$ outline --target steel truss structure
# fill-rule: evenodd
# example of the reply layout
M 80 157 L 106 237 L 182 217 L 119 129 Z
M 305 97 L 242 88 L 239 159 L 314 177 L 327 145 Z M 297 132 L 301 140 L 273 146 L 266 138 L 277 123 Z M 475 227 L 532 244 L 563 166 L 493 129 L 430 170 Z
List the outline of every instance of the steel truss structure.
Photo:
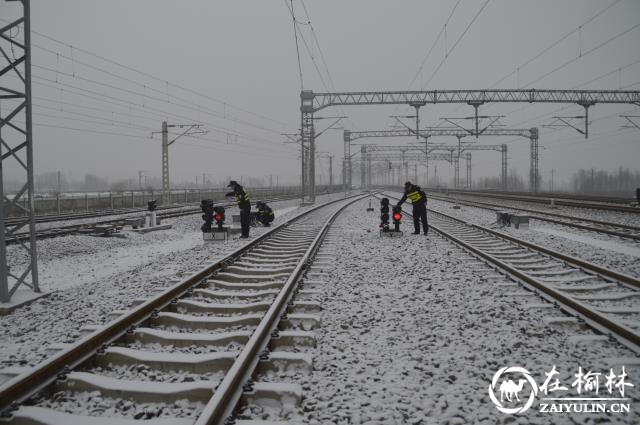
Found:
M 453 128 L 432 127 L 419 130 L 418 135 L 424 139 L 424 147 L 411 146 L 412 148 L 421 150 L 423 152 L 431 152 L 438 150 L 457 151 L 459 157 L 464 151 L 473 150 L 489 150 L 501 152 L 501 181 L 503 189 L 507 191 L 507 145 L 479 145 L 468 143 L 461 144 L 461 139 L 472 134 L 457 127 Z M 537 128 L 523 129 L 487 128 L 480 135 L 485 136 L 515 136 L 529 139 L 531 148 L 530 179 L 532 191 L 537 192 L 539 177 L 538 165 L 539 161 L 538 150 L 539 134 Z M 352 141 L 364 138 L 397 137 L 411 137 L 417 133 L 409 128 L 399 130 L 389 130 L 355 131 L 345 130 L 343 135 L 346 167 L 350 169 L 351 154 L 350 153 Z M 428 144 L 428 138 L 436 136 L 455 136 L 458 140 L 458 145 Z M 459 185 L 459 163 L 454 165 L 454 183 L 457 189 Z M 470 180 L 466 185 L 470 187 Z M 428 159 L 426 165 L 428 171 Z
M 585 137 L 588 137 L 588 109 L 597 104 L 629 104 L 640 105 L 640 91 L 610 90 L 542 90 L 533 89 L 487 90 L 442 90 L 420 91 L 378 91 L 354 92 L 315 93 L 311 90 L 301 90 L 301 143 L 311 151 L 310 162 L 306 169 L 303 161 L 303 188 L 308 186 L 309 197 L 312 202 L 315 198 L 315 186 L 314 165 L 315 139 L 313 125 L 313 114 L 329 106 L 351 106 L 396 105 L 403 104 L 416 108 L 416 137 L 419 137 L 419 109 L 428 104 L 467 104 L 474 107 L 477 127 L 478 109 L 481 105 L 489 103 L 550 103 L 577 104 L 585 108 Z M 530 174 L 532 190 L 537 190 L 538 180 L 537 167 L 538 151 L 537 145 L 532 147 L 532 170 Z M 304 177 L 309 174 L 309 183 L 305 182 Z M 476 136 L 480 136 L 480 131 L 472 132 Z
M 425 154 L 417 152 L 405 155 L 390 153 L 386 154 L 382 153 L 366 154 L 366 159 L 363 161 L 360 159 L 354 161 L 355 164 L 361 163 L 361 182 L 361 188 L 371 190 L 373 177 L 372 169 L 374 163 L 383 163 L 387 165 L 386 173 L 375 173 L 389 184 L 393 184 L 394 179 L 392 175 L 395 169 L 397 170 L 395 175 L 398 185 L 403 178 L 405 181 L 409 179 L 409 163 L 413 163 L 416 170 L 419 163 L 424 163 L 425 159 Z M 432 161 L 445 161 L 453 164 L 452 156 L 448 153 L 431 153 L 428 158 Z M 395 167 L 393 163 L 399 163 Z M 416 176 L 418 171 L 415 171 Z
M 5 65 L 0 65 L 0 237 L 0 302 L 9 302 L 17 290 L 22 286 L 26 286 L 35 292 L 39 292 L 35 230 L 33 146 L 31 86 L 30 0 L 15 1 L 22 6 L 22 17 L 0 28 L 0 51 Z M 6 239 L 26 227 L 31 235 L 27 243 L 20 242 L 20 246 L 28 256 L 27 266 L 9 265 L 6 253 Z M 8 196 L 5 186 L 5 173 L 15 170 L 16 175 L 12 175 L 12 179 L 20 178 L 20 185 L 14 193 Z M 8 224 L 5 219 L 11 216 L 16 216 L 21 219 L 14 224 Z
M 414 146 L 405 147 L 387 146 L 361 145 L 361 154 L 360 159 L 352 162 L 360 162 L 360 183 L 362 189 L 371 189 L 372 183 L 372 162 L 387 162 L 391 168 L 393 162 L 399 162 L 398 169 L 398 178 L 404 177 L 405 181 L 409 179 L 409 163 L 413 162 L 417 170 L 417 164 L 425 164 L 426 159 L 433 161 L 446 161 L 453 165 L 457 161 L 457 157 L 452 152 L 446 153 L 438 153 L 432 152 L 427 155 L 422 147 Z

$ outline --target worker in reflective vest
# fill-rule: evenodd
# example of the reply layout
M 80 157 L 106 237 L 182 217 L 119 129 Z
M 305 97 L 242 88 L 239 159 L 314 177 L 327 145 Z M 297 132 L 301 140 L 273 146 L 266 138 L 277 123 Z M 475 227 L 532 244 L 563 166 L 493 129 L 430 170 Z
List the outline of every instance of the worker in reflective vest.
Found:
M 251 207 L 249 195 L 242 186 L 235 181 L 231 180 L 228 186 L 232 188 L 232 192 L 227 193 L 226 196 L 235 196 L 236 201 L 240 210 L 241 230 L 242 238 L 249 238 L 250 219 L 250 215 Z
M 412 212 L 414 224 L 414 234 L 420 234 L 420 221 L 422 224 L 424 235 L 428 235 L 428 227 L 426 207 L 427 200 L 426 195 L 420 187 L 411 183 L 412 182 L 406 181 L 404 188 L 404 193 L 397 205 L 400 206 L 408 199 L 411 201 L 413 208 Z
M 257 211 L 256 218 L 263 226 L 268 227 L 274 220 L 274 214 L 272 208 L 268 206 L 265 202 L 261 201 L 256 202 Z

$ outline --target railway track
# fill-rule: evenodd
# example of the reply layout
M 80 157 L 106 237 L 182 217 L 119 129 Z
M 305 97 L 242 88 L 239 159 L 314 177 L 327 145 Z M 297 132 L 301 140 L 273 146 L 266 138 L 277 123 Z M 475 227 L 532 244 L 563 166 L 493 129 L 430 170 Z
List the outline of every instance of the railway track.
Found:
M 265 411 L 286 416 L 301 399 L 301 388 L 296 383 L 279 381 L 282 376 L 310 371 L 311 358 L 307 351 L 316 343 L 311 331 L 319 322 L 318 294 L 323 282 L 321 246 L 333 221 L 342 210 L 363 197 L 358 196 L 345 200 L 333 201 L 310 210 L 274 228 L 233 253 L 170 287 L 159 295 L 128 311 L 82 340 L 64 349 L 43 363 L 0 386 L 0 423 L 14 424 L 161 425 L 244 423 L 228 421 L 239 411 L 242 417 L 265 417 Z
M 519 207 L 511 206 L 504 206 L 487 202 L 466 200 L 441 196 L 430 193 L 429 197 L 433 199 L 475 207 L 496 212 L 507 210 L 522 211 L 528 213 L 531 219 L 575 228 L 618 237 L 625 239 L 640 240 L 640 227 L 598 220 L 577 217 L 564 214 L 554 213 Z
M 530 202 L 534 203 L 549 204 L 552 198 L 556 205 L 568 206 L 591 209 L 632 213 L 640 213 L 640 207 L 627 206 L 608 201 L 604 197 L 602 201 L 596 201 L 591 198 L 585 199 L 569 199 L 552 196 L 548 196 L 520 195 L 503 193 L 479 192 L 452 190 L 448 192 L 468 196 L 475 196 L 489 198 Z M 430 189 L 428 193 L 434 193 Z
M 579 325 L 585 323 L 597 330 L 603 339 L 613 337 L 636 352 L 640 352 L 640 280 L 635 278 L 510 236 L 500 232 L 476 225 L 440 212 L 428 209 L 430 227 L 491 265 L 502 273 L 510 276 L 524 286 L 549 301 L 545 308 L 554 308 L 555 304 L 574 317 L 567 320 L 567 324 Z
M 40 229 L 36 230 L 36 239 L 44 239 L 69 235 L 85 232 L 89 232 L 93 229 L 99 226 L 113 226 L 119 230 L 124 226 L 127 218 L 131 218 L 130 214 L 135 214 L 139 215 L 147 212 L 147 209 L 125 209 L 123 210 L 109 210 L 98 213 L 93 213 L 65 214 L 58 216 L 41 216 L 36 219 L 37 223 L 44 223 L 58 221 L 80 220 L 90 218 L 105 217 L 115 215 L 128 215 L 125 217 L 121 217 L 89 223 L 82 223 L 65 225 Z M 172 218 L 201 213 L 201 207 L 186 208 L 186 204 L 178 207 L 168 207 L 157 209 L 157 219 L 163 219 Z M 23 232 L 5 236 L 7 245 L 18 243 L 29 239 L 29 232 Z M 291 196 L 281 196 L 270 199 L 265 199 L 266 202 L 275 202 L 299 198 L 299 194 Z M 227 208 L 235 206 L 235 203 L 218 204 Z

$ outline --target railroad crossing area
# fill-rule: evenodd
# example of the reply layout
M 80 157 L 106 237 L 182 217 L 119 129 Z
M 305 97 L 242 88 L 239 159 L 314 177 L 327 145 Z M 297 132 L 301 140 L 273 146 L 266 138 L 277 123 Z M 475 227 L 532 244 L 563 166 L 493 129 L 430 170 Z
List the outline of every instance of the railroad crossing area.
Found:
M 44 239 L 43 268 L 56 277 L 49 294 L 0 318 L 0 423 L 17 424 L 263 424 L 352 424 L 637 423 L 640 416 L 639 291 L 634 239 L 580 227 L 547 222 L 540 216 L 518 229 L 496 222 L 495 212 L 485 209 L 496 199 L 428 194 L 429 233 L 414 235 L 410 204 L 389 219 L 400 223 L 401 237 L 386 237 L 381 229 L 381 200 L 386 197 L 393 207 L 401 195 L 387 187 L 374 192 L 322 195 L 314 205 L 301 206 L 294 200 L 273 201 L 276 218 L 271 227 L 253 227 L 248 241 L 234 236 L 225 241 L 203 241 L 199 213 L 166 218 L 170 230 L 135 235 L 134 239 L 98 239 L 76 234 Z M 628 212 L 592 212 L 574 207 L 547 208 L 517 201 L 501 203 L 501 209 L 530 208 L 582 218 L 637 226 L 638 216 Z M 549 239 L 549 227 L 574 237 Z M 91 255 L 102 263 L 101 268 L 87 261 Z M 97 242 L 112 244 L 109 249 L 100 249 Z

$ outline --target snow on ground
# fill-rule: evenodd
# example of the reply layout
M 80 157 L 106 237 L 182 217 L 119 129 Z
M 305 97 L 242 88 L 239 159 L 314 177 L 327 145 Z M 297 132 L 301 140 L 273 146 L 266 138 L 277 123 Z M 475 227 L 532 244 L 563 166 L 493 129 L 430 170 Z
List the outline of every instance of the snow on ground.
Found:
M 7 316 L 0 316 L 0 367 L 36 364 L 50 355 L 46 348 L 51 344 L 75 342 L 80 336 L 80 327 L 87 325 L 97 325 L 105 323 L 110 312 L 127 308 L 133 300 L 150 297 L 153 291 L 167 287 L 172 280 L 187 276 L 191 272 L 212 262 L 247 243 L 237 237 L 225 243 L 203 243 L 201 231 L 201 213 L 163 221 L 174 225 L 172 229 L 144 234 L 126 232 L 124 237 L 67 236 L 38 241 L 39 274 L 42 289 L 54 291 L 51 295 L 19 309 Z M 272 203 L 276 217 L 274 226 L 303 210 L 297 207 L 299 199 Z M 18 246 L 7 246 L 10 261 L 26 260 Z M 318 196 L 318 202 L 342 198 L 343 194 Z M 262 234 L 267 228 L 251 228 L 251 235 Z
M 452 209 L 453 203 L 434 199 L 429 199 L 428 208 L 456 217 L 464 219 L 470 222 L 504 232 L 510 235 L 593 263 L 640 278 L 640 262 L 638 258 L 640 251 L 640 243 L 617 237 L 536 220 L 531 220 L 529 229 L 506 227 L 502 228 L 496 224 L 495 212 L 481 208 L 464 205 L 460 205 L 460 209 Z
M 574 325 L 548 325 L 545 319 L 564 315 L 558 309 L 544 310 L 533 307 L 542 300 L 512 284 L 504 287 L 505 281 L 459 249 L 432 231 L 428 236 L 407 234 L 400 238 L 379 238 L 377 230 L 377 213 L 365 213 L 366 201 L 361 201 L 341 215 L 334 225 L 343 235 L 335 248 L 334 265 L 324 290 L 322 319 L 314 359 L 314 372 L 304 385 L 303 417 L 306 424 L 471 424 L 518 423 L 522 424 L 607 423 L 640 423 L 640 371 L 628 362 L 625 369 L 636 388 L 629 388 L 625 395 L 631 398 L 631 413 L 615 415 L 599 414 L 546 414 L 538 412 L 537 402 L 526 412 L 515 416 L 499 413 L 491 402 L 488 391 L 494 373 L 504 366 L 520 366 L 529 370 L 539 386 L 555 364 L 561 384 L 571 389 L 570 394 L 549 392 L 550 397 L 578 396 L 572 383 L 579 368 L 605 373 L 612 367 L 619 373 L 620 367 L 633 353 L 613 342 L 578 344 L 572 342 L 576 332 Z M 413 227 L 406 219 L 402 228 L 410 233 Z M 528 396 L 530 389 L 525 386 L 520 398 Z M 581 334 L 594 335 L 589 329 L 582 329 Z

